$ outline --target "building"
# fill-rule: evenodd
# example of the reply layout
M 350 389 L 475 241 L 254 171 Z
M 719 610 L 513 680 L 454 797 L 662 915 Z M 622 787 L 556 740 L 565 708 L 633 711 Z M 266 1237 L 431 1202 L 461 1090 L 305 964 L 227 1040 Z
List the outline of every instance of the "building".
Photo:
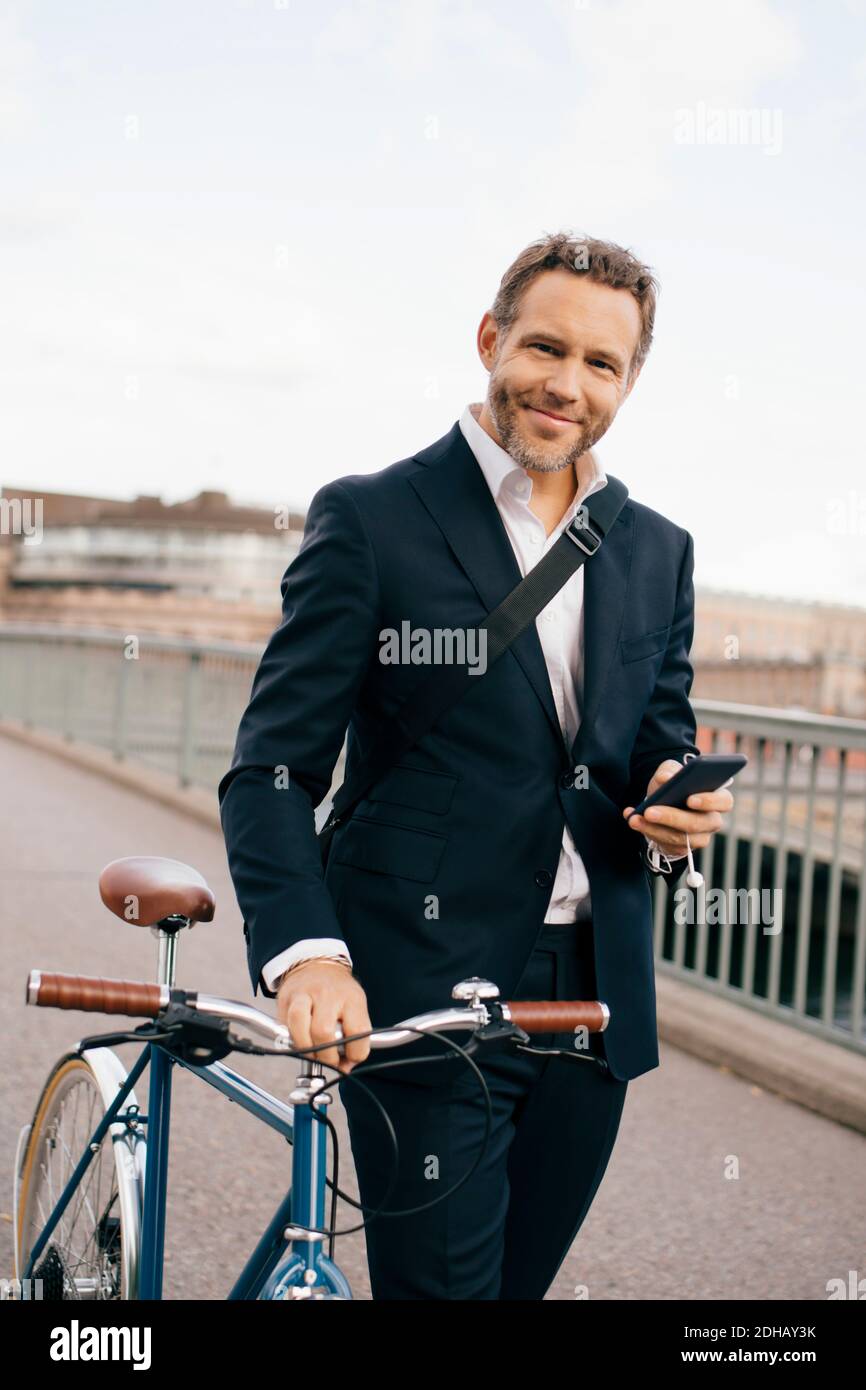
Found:
M 695 672 L 692 697 L 788 708 L 858 719 L 866 718 L 866 608 L 696 588 L 696 622 L 691 657 Z
M 165 505 L 159 497 L 143 495 L 127 501 L 6 487 L 0 495 L 0 622 L 36 622 L 231 640 L 265 640 L 280 618 L 280 579 L 301 541 L 304 521 L 303 513 L 233 505 L 223 492 L 205 491 L 186 501 Z

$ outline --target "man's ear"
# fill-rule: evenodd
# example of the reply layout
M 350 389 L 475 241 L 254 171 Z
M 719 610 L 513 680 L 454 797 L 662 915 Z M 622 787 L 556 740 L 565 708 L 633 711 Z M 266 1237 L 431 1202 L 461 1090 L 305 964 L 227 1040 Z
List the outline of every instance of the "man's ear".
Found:
M 486 311 L 479 325 L 477 333 L 477 348 L 481 362 L 489 372 L 495 363 L 499 338 L 498 326 L 490 311 Z

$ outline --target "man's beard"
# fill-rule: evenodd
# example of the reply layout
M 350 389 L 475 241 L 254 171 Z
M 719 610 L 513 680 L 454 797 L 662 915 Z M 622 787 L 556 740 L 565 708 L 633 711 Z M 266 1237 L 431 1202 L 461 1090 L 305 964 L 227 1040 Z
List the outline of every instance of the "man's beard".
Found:
M 519 417 L 525 413 L 525 407 L 514 400 L 505 385 L 491 377 L 487 400 L 488 408 L 503 448 L 522 468 L 542 472 L 556 472 L 573 466 L 577 459 L 588 451 L 606 433 L 613 416 L 604 417 L 593 425 L 585 425 L 566 443 L 557 445 L 555 441 L 536 445 L 528 441 L 519 431 Z

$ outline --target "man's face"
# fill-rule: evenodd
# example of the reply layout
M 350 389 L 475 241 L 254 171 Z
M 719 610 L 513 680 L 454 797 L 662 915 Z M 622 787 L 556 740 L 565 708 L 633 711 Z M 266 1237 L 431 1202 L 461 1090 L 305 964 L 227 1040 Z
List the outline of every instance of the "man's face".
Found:
M 478 335 L 479 354 L 491 373 L 485 407 L 499 443 L 523 468 L 540 472 L 555 472 L 569 467 L 605 434 L 636 379 L 628 380 L 628 369 L 639 340 L 642 325 L 638 303 L 630 291 L 600 284 L 561 268 L 540 273 L 524 292 L 517 318 L 503 337 L 489 313 L 484 315 Z

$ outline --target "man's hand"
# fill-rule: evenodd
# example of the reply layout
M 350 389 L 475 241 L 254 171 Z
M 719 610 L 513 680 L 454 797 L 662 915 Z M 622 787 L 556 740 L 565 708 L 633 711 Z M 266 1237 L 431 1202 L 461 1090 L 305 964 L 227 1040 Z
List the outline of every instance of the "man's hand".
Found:
M 723 827 L 722 813 L 730 810 L 735 802 L 728 788 L 720 788 L 714 792 L 692 793 L 687 800 L 688 810 L 670 806 L 649 807 L 646 813 L 628 820 L 635 807 L 627 806 L 622 813 L 632 829 L 652 837 L 666 855 L 682 855 L 686 853 L 686 831 L 693 849 L 705 847 L 709 843 L 711 835 Z M 681 769 L 682 765 L 671 758 L 660 763 L 646 790 L 648 796 Z
M 302 1050 L 334 1038 L 337 1023 L 341 1025 L 343 1036 L 371 1029 L 365 992 L 346 964 L 314 958 L 294 968 L 284 977 L 277 991 L 277 1018 L 288 1027 L 295 1050 Z M 311 1054 L 311 1058 L 336 1066 L 347 1075 L 354 1065 L 366 1059 L 370 1051 L 369 1038 L 362 1038 L 345 1044 L 345 1056 L 341 1059 L 336 1046 Z

